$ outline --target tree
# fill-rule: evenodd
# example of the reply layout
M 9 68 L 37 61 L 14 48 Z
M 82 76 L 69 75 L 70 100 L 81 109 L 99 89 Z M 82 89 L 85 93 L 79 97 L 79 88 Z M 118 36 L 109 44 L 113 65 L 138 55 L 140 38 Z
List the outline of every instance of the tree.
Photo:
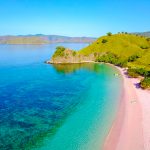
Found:
M 110 32 L 108 32 L 107 35 L 110 36 L 113 34 Z
M 132 62 L 138 59 L 139 58 L 141 57 L 137 54 L 133 54 L 135 55 L 131 55 L 128 59 L 128 62 Z
M 72 55 L 75 56 L 76 55 L 76 51 L 73 51 Z
M 105 39 L 102 39 L 102 43 L 104 43 L 109 42 Z
M 144 89 L 150 89 L 150 77 L 148 77 L 144 78 L 142 81 L 141 79 L 140 86 Z
M 53 56 L 54 57 L 60 56 L 64 56 L 65 47 L 61 46 L 57 46 L 59 47 L 56 47 L 56 50 Z

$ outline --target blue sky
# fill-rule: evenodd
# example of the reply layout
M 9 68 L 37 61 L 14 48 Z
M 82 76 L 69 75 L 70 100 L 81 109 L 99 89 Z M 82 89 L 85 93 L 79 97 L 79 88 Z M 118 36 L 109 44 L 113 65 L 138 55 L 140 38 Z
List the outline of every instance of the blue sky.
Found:
M 110 31 L 114 33 L 122 31 L 132 32 L 139 31 L 150 31 L 150 0 L 0 0 L 0 35 L 14 35 L 37 34 L 51 34 L 73 36 L 90 36 L 97 37 L 102 35 Z

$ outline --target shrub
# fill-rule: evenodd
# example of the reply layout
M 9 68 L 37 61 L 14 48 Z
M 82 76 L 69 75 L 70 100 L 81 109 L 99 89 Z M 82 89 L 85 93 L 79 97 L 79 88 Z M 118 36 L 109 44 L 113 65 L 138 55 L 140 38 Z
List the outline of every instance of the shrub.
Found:
M 110 32 L 108 32 L 107 35 L 110 36 L 113 34 Z
M 145 77 L 147 78 L 142 79 L 140 83 L 140 86 L 144 89 L 148 88 L 149 90 L 150 86 L 150 77 Z
M 73 51 L 72 55 L 75 56 L 76 55 L 76 51 Z
M 149 42 L 150 40 L 150 38 L 145 39 Z
M 101 56 L 96 59 L 97 62 L 101 62 L 110 63 L 118 66 L 125 67 L 127 64 L 127 60 L 123 60 L 116 55 L 116 54 L 111 53 L 107 53 Z
M 139 58 L 141 57 L 137 54 L 136 54 L 134 55 L 133 55 L 128 58 L 128 62 L 132 62 L 138 59 Z
M 150 47 L 143 45 L 139 47 L 142 49 L 148 49 Z
M 136 69 L 133 69 L 131 68 L 127 70 L 127 72 L 130 77 L 136 78 L 140 75 L 136 72 Z
M 142 76 L 148 77 L 149 76 L 150 78 L 150 71 L 148 70 L 143 69 L 145 68 L 138 68 L 140 69 L 136 69 L 136 72 Z
M 108 42 L 105 38 L 104 40 L 103 38 L 102 43 L 107 43 Z
M 115 64 L 118 66 L 122 67 L 126 67 L 127 66 L 127 62 L 129 61 L 126 60 L 118 59 L 117 63 Z
M 95 57 L 99 54 L 97 52 L 94 52 L 94 57 Z
M 138 77 L 139 76 L 150 77 L 150 71 L 148 70 L 143 69 L 145 68 L 131 68 L 129 69 L 128 70 L 128 75 L 131 77 Z
M 60 56 L 64 56 L 65 47 L 61 46 L 57 46 L 59 47 L 56 47 L 56 50 L 53 56 L 54 57 Z
M 113 63 L 117 58 L 117 56 L 115 54 L 111 53 L 107 53 L 103 55 L 99 57 L 98 57 L 97 61 L 100 62 L 104 62 Z

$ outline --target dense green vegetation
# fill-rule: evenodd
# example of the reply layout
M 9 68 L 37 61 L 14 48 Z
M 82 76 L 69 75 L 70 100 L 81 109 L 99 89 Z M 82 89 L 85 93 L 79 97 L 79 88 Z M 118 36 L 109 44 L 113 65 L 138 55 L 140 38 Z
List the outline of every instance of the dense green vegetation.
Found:
M 113 34 L 110 32 L 108 32 L 107 35 L 110 36 Z
M 129 76 L 134 77 L 142 76 L 146 77 L 150 77 L 150 70 L 147 70 L 143 68 L 129 68 L 128 71 Z
M 72 55 L 74 56 L 78 53 L 76 51 L 73 51 Z
M 102 43 L 104 43 L 108 42 L 105 38 L 104 40 L 103 38 Z
M 141 81 L 140 86 L 144 89 L 150 89 L 150 77 L 147 77 L 145 78 Z
M 140 59 L 140 55 L 136 54 L 132 55 L 128 57 L 128 62 L 133 62 L 137 60 L 139 57 Z
M 138 69 L 129 68 L 128 70 L 128 74 L 130 77 L 137 78 L 139 75 L 136 70 Z
M 59 47 L 56 47 L 56 50 L 53 56 L 54 57 L 60 56 L 64 56 L 65 47 L 61 46 L 57 46 Z
M 114 64 L 118 66 L 125 67 L 127 64 L 127 60 L 119 58 L 116 54 L 111 53 L 107 52 L 107 53 L 101 56 L 97 57 L 96 61 L 98 62 L 102 62 Z
M 147 89 L 145 88 L 150 88 L 150 70 L 147 70 L 143 68 L 129 68 L 128 71 L 128 75 L 131 77 L 136 78 L 140 76 L 143 76 L 145 78 L 141 80 L 140 84 L 142 88 Z

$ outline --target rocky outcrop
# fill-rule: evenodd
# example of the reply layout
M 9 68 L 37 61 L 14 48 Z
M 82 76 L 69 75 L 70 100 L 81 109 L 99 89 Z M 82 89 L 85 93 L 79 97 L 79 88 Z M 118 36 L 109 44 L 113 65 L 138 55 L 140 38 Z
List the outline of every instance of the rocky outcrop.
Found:
M 88 56 L 84 55 L 83 55 L 77 52 L 78 51 L 69 50 L 71 49 L 66 49 L 60 53 L 58 56 L 57 51 L 56 49 L 56 51 L 52 57 L 51 60 L 50 60 L 45 63 L 57 64 L 61 64 L 76 63 L 80 63 L 91 62 L 95 61 L 95 57 L 94 54 L 86 55 Z

